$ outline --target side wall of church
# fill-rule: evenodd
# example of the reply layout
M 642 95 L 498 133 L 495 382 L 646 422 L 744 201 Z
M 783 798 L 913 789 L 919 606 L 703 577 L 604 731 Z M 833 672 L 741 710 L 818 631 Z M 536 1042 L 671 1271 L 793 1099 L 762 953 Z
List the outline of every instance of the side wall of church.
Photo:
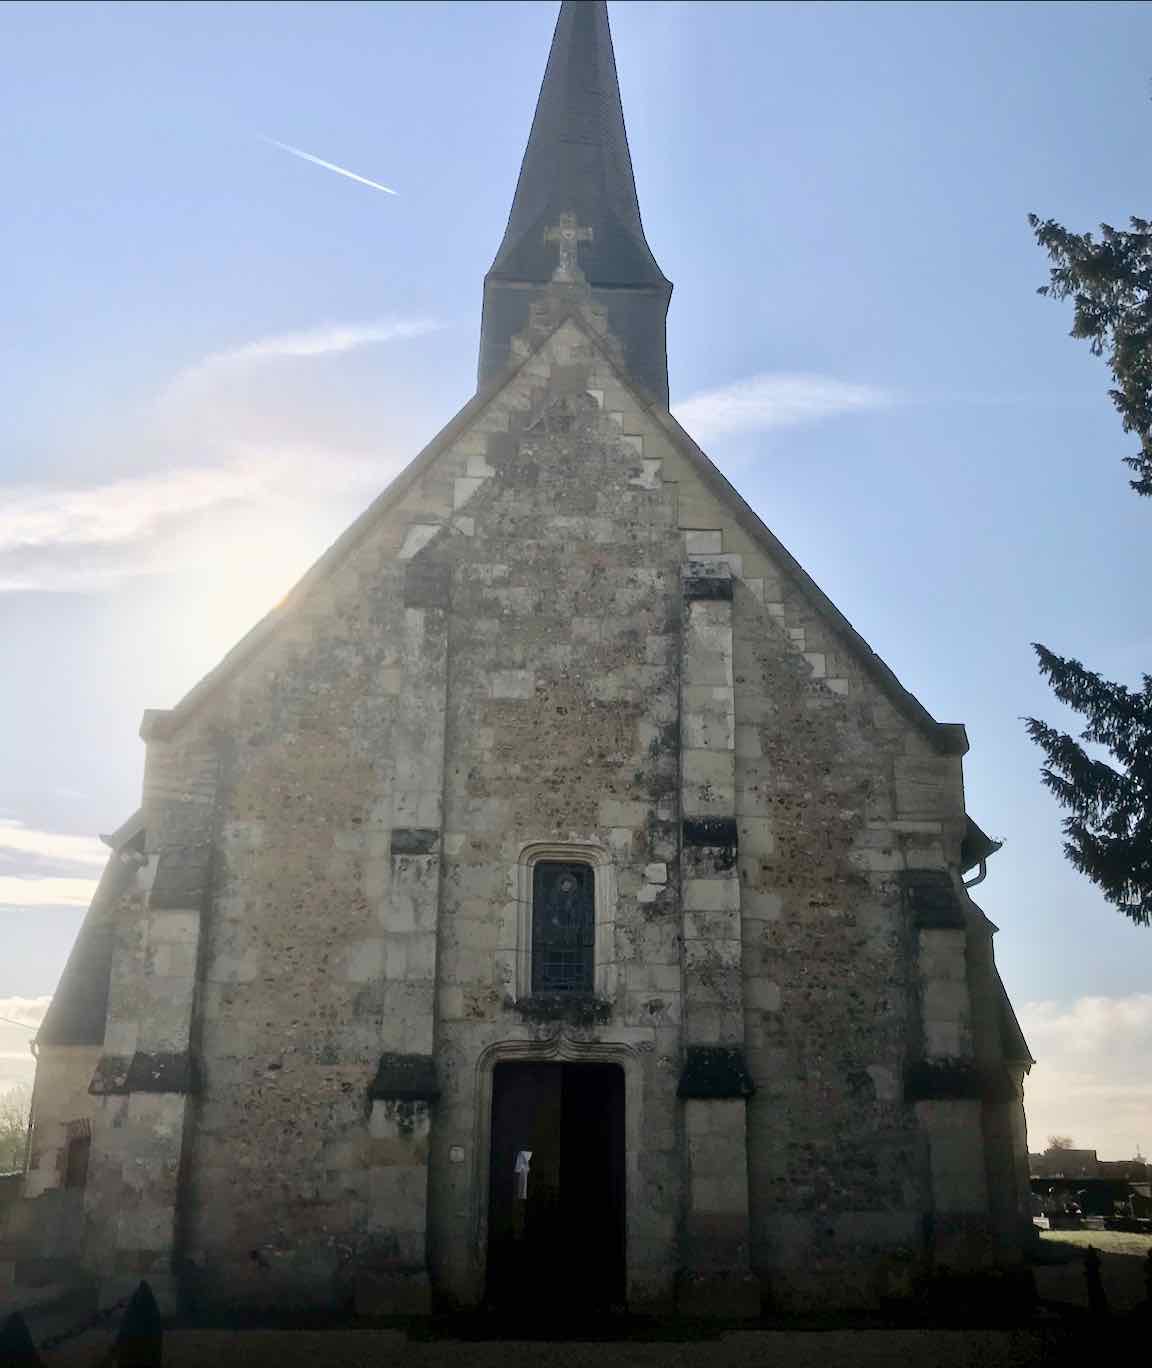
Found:
M 64 1186 L 68 1143 L 71 1138 L 89 1134 L 96 1103 L 87 1090 L 102 1050 L 100 1046 L 46 1046 L 39 1049 L 31 1111 L 33 1120 L 28 1172 L 25 1178 L 23 1197 L 32 1198 Z
M 63 1282 L 74 1276 L 83 1263 L 84 1218 L 82 1186 L 69 1186 L 69 1146 L 90 1135 L 95 1100 L 88 1095 L 88 1085 L 101 1051 L 97 1046 L 42 1045 L 38 1051 L 32 1102 L 32 1131 L 29 1149 L 29 1166 L 24 1176 L 21 1198 L 0 1209 L 0 1286 L 5 1289 L 26 1268 L 36 1268 L 41 1277 L 50 1269 L 53 1280 Z M 73 1184 L 79 1184 L 83 1172 L 71 1174 Z

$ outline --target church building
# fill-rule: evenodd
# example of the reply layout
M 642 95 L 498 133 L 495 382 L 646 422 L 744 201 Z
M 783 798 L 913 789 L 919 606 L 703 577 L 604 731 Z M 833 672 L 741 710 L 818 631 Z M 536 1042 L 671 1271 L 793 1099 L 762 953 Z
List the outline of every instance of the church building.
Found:
M 839 612 L 669 412 L 665 322 L 672 290 L 646 242 L 637 199 L 606 10 L 602 0 L 564 0 L 504 237 L 484 284 L 478 391 L 270 614 L 173 709 L 146 713 L 142 807 L 107 839 L 111 857 L 39 1034 L 34 1126 L 19 1236 L 116 1299 L 145 1277 L 168 1305 L 263 1308 L 350 1307 L 376 1315 L 511 1304 L 727 1316 L 881 1304 L 917 1295 L 935 1276 L 1020 1270 L 1030 1221 L 1022 1079 L 1032 1062 L 993 961 L 993 926 L 968 894 L 997 846 L 965 812 L 963 725 L 937 722 Z

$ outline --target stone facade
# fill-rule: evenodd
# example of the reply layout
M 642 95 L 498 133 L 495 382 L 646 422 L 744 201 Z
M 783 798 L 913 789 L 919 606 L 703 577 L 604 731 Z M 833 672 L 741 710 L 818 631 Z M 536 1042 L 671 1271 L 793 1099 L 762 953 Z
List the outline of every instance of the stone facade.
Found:
M 592 286 L 568 278 L 538 290 L 513 360 L 402 474 L 279 607 L 174 710 L 145 717 L 147 761 L 132 880 L 108 909 L 115 946 L 91 1083 L 93 1140 L 84 1259 L 111 1298 L 137 1277 L 200 1305 L 343 1305 L 407 1313 L 481 1303 L 486 1289 L 494 1074 L 512 1062 L 609 1063 L 624 1070 L 625 1293 L 630 1306 L 733 1315 L 906 1296 L 940 1267 L 977 1272 L 1019 1263 L 1028 1216 L 1021 1077 L 1029 1061 L 992 963 L 991 929 L 960 877 L 974 862 L 962 783 L 963 728 L 934 723 L 753 514 L 659 401 L 629 378 Z M 589 864 L 595 884 L 594 991 L 546 1002 L 532 992 L 532 887 L 537 862 L 561 859 Z
M 666 413 L 653 410 L 622 378 L 579 311 L 561 323 L 503 386 L 464 413 L 270 619 L 176 711 L 149 715 L 143 816 L 147 861 L 119 908 L 89 1188 L 93 1264 L 107 1282 L 175 1269 L 189 1294 L 211 1301 L 325 1302 L 359 1294 L 410 1308 L 483 1297 L 491 1069 L 506 1059 L 616 1060 L 626 1069 L 628 1285 L 633 1304 L 719 1304 L 746 1310 L 764 1289 L 781 1304 L 888 1296 L 939 1257 L 953 1266 L 990 1266 L 1012 1258 L 1020 1241 L 1019 1144 L 998 1114 L 1020 1110 L 999 1026 L 986 923 L 958 881 L 965 819 L 957 730 L 933 725 L 858 646 L 728 492 Z M 597 875 L 596 996 L 603 1008 L 586 1020 L 540 1019 L 531 1011 L 526 872 L 541 854 L 589 860 Z M 712 1049 L 740 1075 L 710 1089 Z

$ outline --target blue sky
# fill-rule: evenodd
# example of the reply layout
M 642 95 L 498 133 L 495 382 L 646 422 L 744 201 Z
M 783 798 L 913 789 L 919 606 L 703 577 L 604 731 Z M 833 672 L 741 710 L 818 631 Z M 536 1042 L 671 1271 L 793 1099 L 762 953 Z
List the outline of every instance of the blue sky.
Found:
M 977 896 L 998 927 L 998 959 L 1042 1063 L 1033 1074 L 1033 1137 L 1059 1129 L 1112 1154 L 1152 1145 L 1152 1086 L 1143 1081 L 1152 1033 L 1152 934 L 1122 920 L 1061 858 L 1058 813 L 1041 786 L 1021 715 L 1061 716 L 1035 672 L 1029 642 L 1037 639 L 1132 684 L 1152 665 L 1152 508 L 1129 492 L 1120 459 L 1130 447 L 1106 398 L 1106 371 L 1067 335 L 1069 310 L 1035 295 L 1047 269 L 1025 222 L 1030 209 L 1081 229 L 1148 212 L 1152 6 L 1144 4 L 708 4 L 644 2 L 610 6 L 626 114 L 648 240 L 675 288 L 668 326 L 673 407 L 766 521 L 935 717 L 969 725 L 969 810 L 1004 845 Z M 9 208 L 0 227 L 6 306 L 0 313 L 0 630 L 8 647 L 0 684 L 0 1014 L 33 1021 L 53 988 L 97 867 L 93 833 L 112 829 L 137 806 L 143 749 L 135 734 L 143 707 L 173 705 L 473 392 L 481 281 L 502 233 L 556 14 L 548 3 L 287 4 L 7 4 L 0 12 L 0 156 Z M 264 139 L 293 144 L 398 190 L 392 197 L 289 155 Z M 0 1081 L 26 1073 L 25 1033 L 0 1034 Z

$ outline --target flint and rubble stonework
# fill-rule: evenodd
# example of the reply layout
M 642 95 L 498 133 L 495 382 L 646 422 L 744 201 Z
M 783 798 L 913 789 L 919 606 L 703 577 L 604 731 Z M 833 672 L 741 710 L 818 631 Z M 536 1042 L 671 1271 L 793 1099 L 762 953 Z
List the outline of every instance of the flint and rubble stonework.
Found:
M 1019 1257 L 1018 1097 L 906 1097 L 909 1066 L 970 1060 L 1004 1074 L 986 923 L 957 880 L 964 816 L 960 761 L 895 706 L 857 651 L 706 483 L 671 431 L 623 382 L 587 324 L 571 317 L 469 421 L 190 708 L 147 718 L 146 863 L 120 904 L 104 1051 L 95 1071 L 89 1260 L 106 1281 L 172 1270 L 179 1289 L 202 1302 L 328 1304 L 367 1294 L 376 1309 L 475 1304 L 483 1295 L 491 1069 L 504 1058 L 612 1060 L 626 1067 L 628 1288 L 633 1305 L 719 1304 L 745 1315 L 764 1291 L 779 1306 L 866 1302 L 897 1293 L 936 1261 L 979 1269 Z M 537 850 L 593 853 L 598 882 L 597 986 L 604 1008 L 579 1023 L 523 1010 L 526 867 Z M 918 928 L 902 871 L 937 871 L 961 915 L 955 929 Z M 680 1091 L 688 1058 L 694 1075 L 738 1081 Z

